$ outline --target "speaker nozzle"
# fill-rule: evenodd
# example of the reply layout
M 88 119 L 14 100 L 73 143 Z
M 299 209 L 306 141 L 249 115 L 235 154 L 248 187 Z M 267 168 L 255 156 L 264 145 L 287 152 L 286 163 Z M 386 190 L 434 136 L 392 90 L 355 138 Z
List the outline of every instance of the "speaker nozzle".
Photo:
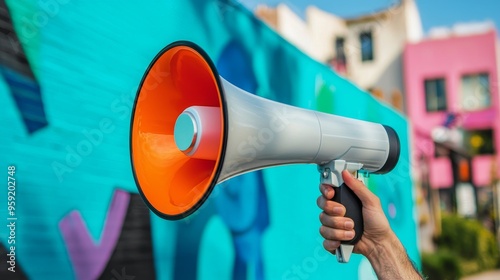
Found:
M 183 111 L 177 118 L 174 129 L 174 138 L 177 148 L 187 156 L 194 158 L 210 160 L 216 160 L 218 157 L 218 149 L 221 138 L 221 111 L 219 107 L 197 106 L 191 106 Z

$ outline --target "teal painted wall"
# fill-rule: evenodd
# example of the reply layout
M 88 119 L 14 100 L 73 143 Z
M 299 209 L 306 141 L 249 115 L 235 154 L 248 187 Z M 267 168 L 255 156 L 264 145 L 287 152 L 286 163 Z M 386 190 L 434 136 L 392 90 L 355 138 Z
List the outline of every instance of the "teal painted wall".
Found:
M 238 4 L 228 0 L 145 1 L 6 0 L 14 32 L 5 32 L 6 42 L 20 42 L 18 49 L 11 46 L 16 57 L 25 57 L 25 64 L 0 59 L 0 167 L 6 179 L 8 166 L 16 165 L 16 232 L 16 273 L 7 272 L 5 267 L 10 230 L 0 229 L 2 271 L 0 276 L 36 279 L 117 279 L 126 275 L 142 279 L 229 279 L 233 278 L 264 279 L 369 279 L 370 267 L 363 257 L 355 255 L 349 264 L 341 265 L 322 248 L 319 232 L 319 210 L 315 204 L 318 194 L 318 173 L 314 165 L 300 165 L 271 168 L 229 186 L 238 195 L 253 198 L 240 205 L 232 205 L 231 212 L 220 206 L 227 194 L 217 189 L 201 210 L 188 219 L 174 222 L 163 220 L 148 212 L 138 196 L 130 165 L 128 139 L 132 105 L 139 82 L 150 61 L 163 47 L 176 40 L 190 40 L 203 47 L 220 67 L 246 68 L 241 75 L 233 75 L 234 82 L 255 90 L 258 95 L 292 105 L 390 125 L 396 129 L 402 141 L 401 160 L 391 174 L 370 176 L 367 184 L 380 198 L 393 228 L 406 247 L 410 257 L 419 263 L 413 191 L 409 164 L 408 123 L 406 119 L 324 66 L 311 59 L 285 41 Z M 0 193 L 0 217 L 7 225 L 7 182 Z M 234 216 L 241 212 L 250 227 L 239 232 Z M 241 58 L 246 66 L 234 65 L 233 57 Z

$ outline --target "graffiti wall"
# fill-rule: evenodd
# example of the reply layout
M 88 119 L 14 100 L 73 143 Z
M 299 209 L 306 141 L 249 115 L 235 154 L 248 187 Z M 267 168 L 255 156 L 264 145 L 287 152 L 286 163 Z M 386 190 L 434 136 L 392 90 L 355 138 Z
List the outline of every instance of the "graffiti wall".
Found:
M 359 255 L 353 256 L 349 264 L 338 264 L 335 257 L 323 250 L 319 230 L 319 210 L 316 205 L 319 177 L 315 165 L 298 165 L 271 168 L 237 177 L 216 188 L 210 198 L 200 210 L 185 220 L 175 221 L 162 220 L 149 211 L 138 194 L 133 178 L 129 156 L 129 135 L 131 111 L 138 85 L 150 61 L 163 47 L 176 40 L 190 40 L 204 48 L 225 78 L 236 85 L 260 96 L 301 107 L 390 125 L 397 130 L 402 141 L 401 160 L 393 171 L 386 175 L 372 175 L 368 180 L 369 188 L 380 197 L 392 226 L 406 247 L 411 258 L 419 262 L 407 136 L 408 125 L 405 119 L 321 64 L 314 61 L 286 42 L 241 6 L 230 0 L 159 1 L 0 0 L 0 171 L 4 182 L 0 186 L 0 261 L 0 279 L 326 279 L 374 279 L 369 263 Z

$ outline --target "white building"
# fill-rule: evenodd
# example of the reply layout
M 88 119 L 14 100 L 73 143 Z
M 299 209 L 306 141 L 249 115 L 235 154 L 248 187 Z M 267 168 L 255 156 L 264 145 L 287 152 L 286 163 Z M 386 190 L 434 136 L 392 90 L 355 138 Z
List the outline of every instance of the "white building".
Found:
M 407 42 L 414 42 L 420 40 L 423 36 L 419 13 L 414 0 L 401 0 L 400 3 L 383 10 L 353 18 L 341 18 L 312 6 L 307 7 L 305 21 L 282 3 L 275 8 L 260 6 L 256 9 L 256 15 L 273 28 L 286 39 L 313 58 L 321 62 L 329 64 L 339 73 L 345 76 L 362 88 L 371 91 L 374 95 L 399 109 L 403 111 L 404 88 L 402 58 L 404 47 Z

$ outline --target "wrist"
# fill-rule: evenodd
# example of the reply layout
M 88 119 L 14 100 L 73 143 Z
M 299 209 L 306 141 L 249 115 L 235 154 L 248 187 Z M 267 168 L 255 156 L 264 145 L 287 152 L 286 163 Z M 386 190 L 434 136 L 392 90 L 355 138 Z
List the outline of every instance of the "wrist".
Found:
M 392 231 L 383 241 L 376 244 L 370 254 L 366 256 L 376 273 L 379 280 L 388 279 L 422 279 L 420 273 L 418 272 L 409 258 L 404 247 L 396 235 Z
M 375 243 L 373 248 L 370 254 L 366 255 L 367 258 L 372 265 L 373 266 L 377 265 L 381 262 L 385 262 L 388 260 L 392 261 L 392 260 L 397 258 L 395 253 L 403 250 L 405 250 L 396 235 L 392 231 L 384 238 L 379 242 Z

